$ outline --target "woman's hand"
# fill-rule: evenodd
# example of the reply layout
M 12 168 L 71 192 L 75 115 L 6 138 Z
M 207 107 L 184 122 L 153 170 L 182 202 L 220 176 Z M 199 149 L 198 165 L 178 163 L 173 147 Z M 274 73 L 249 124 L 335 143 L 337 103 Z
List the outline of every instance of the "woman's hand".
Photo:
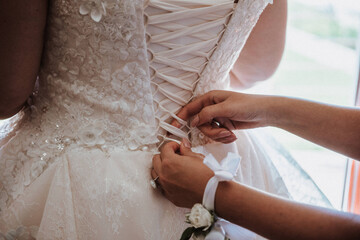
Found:
M 191 126 L 193 127 L 197 127 L 207 136 L 216 141 L 224 143 L 229 143 L 236 140 L 235 134 L 231 131 L 238 129 L 246 129 L 266 126 L 268 125 L 270 105 L 269 105 L 273 98 L 269 96 L 251 95 L 228 91 L 211 91 L 193 101 L 184 107 L 177 115 L 182 119 L 187 120 L 192 117 Z M 178 123 L 174 123 L 175 126 Z
M 227 143 L 234 142 L 236 138 L 232 131 L 236 129 L 245 129 L 268 126 L 280 128 L 320 145 L 355 159 L 360 159 L 360 109 L 326 104 L 293 98 L 277 96 L 270 96 L 246 94 L 228 91 L 212 91 L 194 100 L 184 107 L 177 115 L 184 120 L 194 117 L 191 123 L 193 127 L 197 126 L 205 135 L 218 142 Z M 176 126 L 177 122 L 172 123 Z
M 248 229 L 259 234 L 268 239 L 360 239 L 360 216 L 335 210 L 312 206 L 295 202 L 266 193 L 236 182 L 231 181 L 229 182 L 221 182 L 217 189 L 215 199 L 215 207 L 217 215 L 233 223 Z M 151 173 L 154 179 L 159 176 L 157 182 L 159 187 L 167 198 L 177 206 L 190 208 L 196 203 L 201 203 L 206 185 L 209 180 L 214 174 L 207 166 L 203 164 L 203 155 L 194 153 L 190 150 L 188 141 L 180 145 L 175 142 L 171 142 L 164 145 L 160 155 L 155 155 L 153 159 L 154 168 Z
M 203 164 L 204 155 L 192 152 L 190 148 L 190 144 L 185 139 L 184 142 L 180 145 L 175 142 L 170 142 L 164 145 L 161 150 L 161 154 L 155 155 L 153 158 L 153 168 L 151 174 L 153 179 L 160 178 L 156 181 L 158 184 L 166 198 L 176 205 L 176 206 L 190 208 L 196 203 L 201 203 L 206 185 L 208 181 L 214 174 L 207 166 Z

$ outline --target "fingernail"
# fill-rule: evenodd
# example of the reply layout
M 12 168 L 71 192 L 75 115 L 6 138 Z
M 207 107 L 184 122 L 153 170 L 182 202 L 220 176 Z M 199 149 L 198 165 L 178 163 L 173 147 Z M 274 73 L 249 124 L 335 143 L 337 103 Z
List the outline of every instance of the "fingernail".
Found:
M 196 127 L 199 122 L 199 117 L 197 114 L 192 121 L 191 123 L 191 127 Z
M 182 142 L 186 148 L 191 148 L 191 145 L 188 139 L 184 138 L 182 138 Z
M 221 138 L 227 137 L 232 135 L 233 134 L 229 131 L 222 131 L 217 135 Z
M 228 143 L 233 142 L 238 139 L 237 138 L 236 136 L 230 136 L 228 137 L 222 140 L 224 141 L 221 142 L 230 142 Z

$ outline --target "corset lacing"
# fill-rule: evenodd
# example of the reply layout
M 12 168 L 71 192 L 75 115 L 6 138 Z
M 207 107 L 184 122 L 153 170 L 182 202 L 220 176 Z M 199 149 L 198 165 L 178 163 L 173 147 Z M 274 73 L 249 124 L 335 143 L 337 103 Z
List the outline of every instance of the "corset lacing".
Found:
M 196 86 L 200 79 L 201 74 L 205 68 L 211 56 L 217 47 L 220 40 L 226 28 L 235 6 L 233 0 L 200 0 L 194 1 L 172 0 L 151 0 L 146 3 L 145 18 L 147 46 L 154 103 L 154 106 L 158 128 L 157 133 L 161 144 L 168 140 L 177 141 L 182 138 L 188 139 L 191 130 L 188 124 L 184 121 L 176 116 L 176 113 L 193 98 Z M 174 117 L 183 127 L 178 128 L 171 125 L 171 121 Z

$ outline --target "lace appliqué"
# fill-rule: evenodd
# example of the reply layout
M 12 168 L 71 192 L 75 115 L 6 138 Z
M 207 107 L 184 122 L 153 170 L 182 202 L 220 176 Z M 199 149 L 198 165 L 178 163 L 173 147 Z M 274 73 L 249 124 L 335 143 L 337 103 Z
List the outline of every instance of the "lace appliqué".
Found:
M 269 0 L 261 0 L 257 1 L 249 0 L 246 0 L 237 2 L 237 6 L 224 34 L 208 63 L 201 76 L 198 84 L 195 90 L 195 96 L 202 95 L 212 90 L 228 89 L 229 85 L 229 72 L 237 59 L 251 32 L 261 14 L 267 5 L 273 1 Z M 203 145 L 212 140 L 198 133 L 196 134 L 192 134 L 192 138 L 193 146 Z
M 46 209 L 40 221 L 42 226 L 37 236 L 32 234 L 30 229 L 12 226 L 25 226 L 24 222 L 9 223 L 11 231 L 5 231 L 13 238 L 19 238 L 23 236 L 39 237 L 54 233 L 52 237 L 81 232 L 90 240 L 92 225 L 84 223 L 77 225 L 73 222 L 58 218 L 48 219 L 52 216 L 85 216 L 85 213 L 116 219 L 117 223 L 107 227 L 114 233 L 123 227 L 121 217 L 136 219 L 141 219 L 140 214 L 130 215 L 124 208 L 130 206 L 134 209 L 143 206 L 131 204 L 133 199 L 147 199 L 159 214 L 163 208 L 168 210 L 158 219 L 178 227 L 171 230 L 164 228 L 152 233 L 152 214 L 142 223 L 151 225 L 139 232 L 150 239 L 172 239 L 178 236 L 179 218 L 174 217 L 177 210 L 162 198 L 156 199 L 141 188 L 135 192 L 135 187 L 148 182 L 148 166 L 134 165 L 135 159 L 143 161 L 151 159 L 151 154 L 144 151 L 153 151 L 158 140 L 155 134 L 171 130 L 170 118 L 193 97 L 196 83 L 200 80 L 195 92 L 200 93 L 221 85 L 214 82 L 222 79 L 241 46 L 230 42 L 242 43 L 245 33 L 238 35 L 234 31 L 243 31 L 235 25 L 243 21 L 239 27 L 248 32 L 258 17 L 252 18 L 251 14 L 260 13 L 265 1 L 244 0 L 239 3 L 244 10 L 236 10 L 237 17 L 228 25 L 227 19 L 233 11 L 233 3 L 229 0 L 223 6 L 226 13 L 220 16 L 217 6 L 189 11 L 197 21 L 197 26 L 191 29 L 178 24 L 148 22 L 148 25 L 162 24 L 166 33 L 148 30 L 153 35 L 147 45 L 144 24 L 143 1 L 128 0 L 54 0 L 49 2 L 47 38 L 40 75 L 40 88 L 34 104 L 23 112 L 24 116 L 18 123 L 19 127 L 7 135 L 5 142 L 0 149 L 0 214 L 2 223 L 8 219 L 4 214 L 22 215 L 22 211 L 13 211 L 13 203 L 23 204 L 24 192 L 45 176 L 50 176 L 52 187 L 49 193 L 41 192 L 46 199 Z M 170 6 L 170 10 L 161 10 L 181 20 L 181 6 Z M 218 28 L 212 36 L 200 31 L 204 26 Z M 186 43 L 173 36 L 175 32 L 191 41 Z M 102 178 L 105 171 L 113 174 L 113 181 Z M 111 197 L 105 204 L 99 202 L 108 192 Z M 139 155 L 130 155 L 121 160 L 118 156 L 131 153 L 142 153 Z M 126 162 L 130 165 L 114 168 L 115 163 Z M 187 135 L 187 129 L 181 129 L 177 136 Z M 147 49 L 152 50 L 153 58 L 147 59 Z M 136 166 L 144 172 L 138 173 L 130 171 Z M 76 194 L 78 198 L 75 211 L 73 198 Z M 115 202 L 117 207 L 103 207 Z M 112 165 L 102 168 L 110 159 Z M 166 8 L 159 0 L 154 2 Z M 212 14 L 203 15 L 204 9 Z M 207 26 L 206 19 L 213 22 Z M 43 205 L 38 205 L 41 214 Z M 105 181 L 103 185 L 96 185 L 101 181 Z M 73 161 L 69 164 L 68 154 Z M 32 207 L 24 206 L 29 212 Z M 168 1 L 176 4 L 180 1 Z M 114 156 L 114 151 L 121 154 Z M 62 225 L 62 229 L 54 227 Z M 219 67 L 220 62 L 225 68 Z M 246 14 L 246 9 L 252 12 Z
M 6 144 L 0 150 L 1 159 L 0 164 L 0 212 L 24 192 L 25 188 L 29 185 L 70 149 L 79 148 L 98 149 L 106 153 L 115 148 L 119 150 L 153 150 L 153 145 L 157 142 L 155 122 L 146 53 L 145 32 L 143 22 L 143 5 L 136 1 L 83 1 L 55 0 L 50 2 L 48 22 L 47 37 L 39 80 L 39 90 L 34 104 L 24 111 L 24 116 L 17 131 L 13 131 L 6 140 Z
M 30 227 L 28 227 L 21 226 L 16 229 L 11 230 L 9 231 L 5 234 L 2 234 L 0 231 L 0 240 L 35 240 L 38 231 L 38 227 L 34 226 Z

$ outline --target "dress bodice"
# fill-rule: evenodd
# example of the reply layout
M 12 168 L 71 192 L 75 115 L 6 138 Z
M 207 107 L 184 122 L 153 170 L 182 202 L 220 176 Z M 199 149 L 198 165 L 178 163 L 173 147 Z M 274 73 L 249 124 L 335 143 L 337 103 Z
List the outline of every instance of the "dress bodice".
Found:
M 187 137 L 189 129 L 185 126 L 179 131 L 168 123 L 180 108 L 192 99 L 196 93 L 202 93 L 212 89 L 226 89 L 228 73 L 262 10 L 267 4 L 266 0 L 255 1 L 245 0 L 239 2 L 238 6 L 231 0 L 152 0 L 148 1 L 112 0 L 95 0 L 87 1 L 53 0 L 51 4 L 48 23 L 46 46 L 40 76 L 40 86 L 38 100 L 33 107 L 32 118 L 38 118 L 39 110 L 42 120 L 38 128 L 57 138 L 65 148 L 68 143 L 93 147 L 95 145 L 104 148 L 114 146 L 132 150 L 140 149 L 147 145 L 159 142 L 167 138 L 167 131 L 176 137 Z
M 236 4 L 230 0 L 67 0 L 51 0 L 49 8 L 45 46 L 39 77 L 39 88 L 33 105 L 26 110 L 21 123 L 4 146 L 0 150 L 0 157 L 6 161 L 0 161 L 0 169 L 5 169 L 0 177 L 0 197 L 8 199 L 14 198 L 52 163 L 69 148 L 97 148 L 105 152 L 109 151 L 113 148 L 128 150 L 156 149 L 156 143 L 160 143 L 167 138 L 166 131 L 171 133 L 176 137 L 187 137 L 189 130 L 185 122 L 180 130 L 171 126 L 169 122 L 179 109 L 195 96 L 213 89 L 224 89 L 227 85 L 228 74 L 259 16 L 270 0 L 241 0 Z M 8 202 L 1 198 L 0 203 Z

